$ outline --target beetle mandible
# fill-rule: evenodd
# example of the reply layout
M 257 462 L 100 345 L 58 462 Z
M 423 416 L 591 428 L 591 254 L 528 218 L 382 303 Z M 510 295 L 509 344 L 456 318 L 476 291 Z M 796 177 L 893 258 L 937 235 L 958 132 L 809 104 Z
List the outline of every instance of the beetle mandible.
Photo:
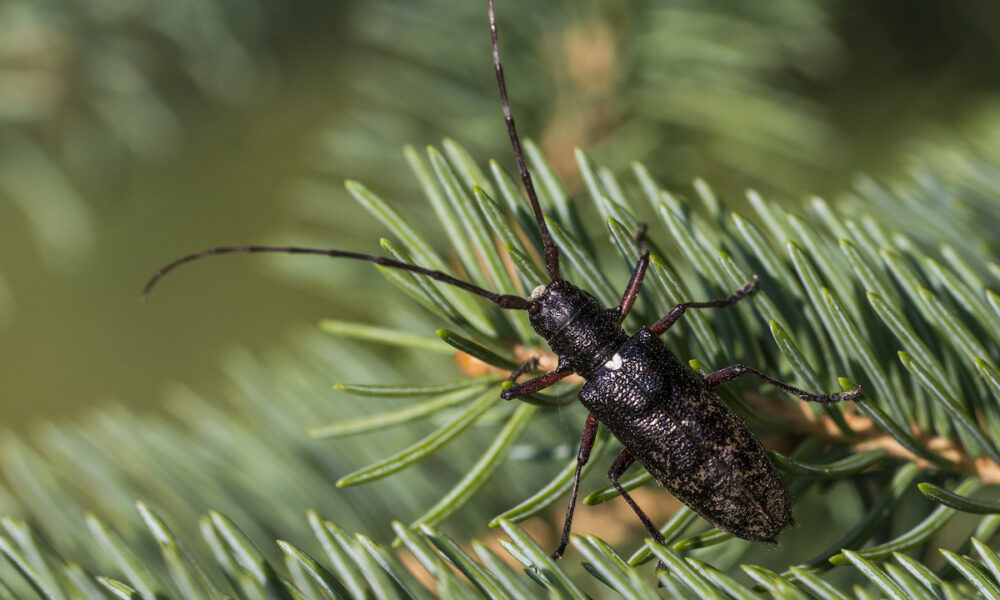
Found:
M 487 2 L 494 63 L 504 117 L 519 172 L 544 245 L 544 259 L 550 282 L 534 289 L 529 298 L 497 294 L 441 272 L 383 257 L 333 249 L 268 246 L 215 247 L 176 259 L 154 274 L 142 292 L 144 298 L 164 275 L 180 265 L 212 254 L 274 252 L 349 258 L 414 272 L 484 297 L 504 309 L 527 310 L 532 328 L 546 341 L 559 360 L 556 369 L 502 390 L 501 397 L 508 400 L 537 392 L 575 372 L 586 380 L 578 397 L 589 413 L 581 437 L 570 499 L 559 545 L 551 556 L 558 559 L 567 547 L 582 470 L 588 460 L 600 424 L 604 424 L 624 447 L 608 471 L 608 477 L 654 539 L 663 544 L 663 536 L 618 480 L 636 460 L 666 489 L 710 523 L 735 536 L 752 541 L 775 542 L 780 531 L 791 522 L 790 496 L 767 452 L 748 427 L 711 389 L 743 375 L 751 375 L 807 401 L 826 403 L 854 399 L 862 393 L 861 385 L 849 392 L 813 395 L 738 363 L 702 377 L 680 361 L 659 338 L 689 309 L 728 307 L 753 293 L 760 283 L 757 277 L 725 299 L 677 304 L 657 322 L 629 336 L 621 326 L 638 296 L 651 256 L 643 241 L 644 226 L 635 237 L 643 251 L 617 308 L 605 308 L 592 295 L 560 277 L 559 250 L 549 233 L 522 150 L 511 111 L 499 53 L 493 0 Z M 519 375 L 535 369 L 537 363 L 529 361 L 511 375 L 511 382 Z

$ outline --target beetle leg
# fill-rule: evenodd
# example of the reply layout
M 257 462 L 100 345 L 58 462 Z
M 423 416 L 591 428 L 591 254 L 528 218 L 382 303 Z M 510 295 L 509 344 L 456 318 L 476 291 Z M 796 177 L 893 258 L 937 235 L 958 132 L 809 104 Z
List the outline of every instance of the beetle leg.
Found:
M 640 223 L 637 229 L 634 234 L 634 241 L 636 245 L 640 247 L 644 252 L 648 251 L 648 246 L 645 240 L 646 233 L 648 227 L 646 223 Z
M 735 379 L 743 375 L 751 375 L 796 396 L 805 401 L 828 403 L 854 399 L 862 394 L 862 386 L 858 385 L 853 391 L 828 394 L 813 394 L 789 385 L 768 376 L 756 370 L 741 364 L 737 364 L 722 369 L 705 376 L 704 381 L 708 387 L 714 387 L 718 385 Z
M 560 559 L 569 541 L 569 537 L 582 470 L 588 461 L 595 441 L 599 422 L 592 414 L 588 414 L 581 438 L 577 459 L 577 463 L 573 481 L 569 505 L 566 514 L 560 543 L 558 547 L 551 555 L 553 559 Z
M 500 396 L 505 400 L 510 400 L 516 397 L 533 393 L 550 386 L 554 384 L 572 373 L 569 369 L 564 371 L 555 370 L 533 378 L 525 382 L 502 391 Z
M 513 369 L 506 381 L 516 382 L 517 378 L 526 373 L 533 371 L 538 368 L 539 361 L 537 357 L 533 357 L 521 363 L 514 371 Z
M 753 279 L 727 298 L 703 302 L 690 302 L 678 304 L 674 307 L 663 317 L 649 328 L 655 335 L 660 335 L 672 326 L 684 313 L 688 308 L 716 308 L 725 307 L 733 304 L 754 292 L 759 287 L 759 278 L 754 274 Z
M 646 528 L 652 538 L 661 545 L 666 545 L 666 541 L 661 532 L 657 529 L 649 518 L 620 484 L 619 479 L 631 465 L 635 462 L 635 458 L 628 449 L 623 449 L 621 453 L 617 456 L 609 470 L 608 476 L 612 484 L 619 493 L 631 507 Z M 666 570 L 666 567 L 661 560 L 657 566 L 657 570 Z
M 635 243 L 644 251 L 638 261 L 624 293 L 621 301 L 617 309 L 620 315 L 619 322 L 623 321 L 631 309 L 637 297 L 643 281 L 649 262 L 649 258 L 650 252 L 645 241 L 646 224 L 641 224 L 635 235 Z

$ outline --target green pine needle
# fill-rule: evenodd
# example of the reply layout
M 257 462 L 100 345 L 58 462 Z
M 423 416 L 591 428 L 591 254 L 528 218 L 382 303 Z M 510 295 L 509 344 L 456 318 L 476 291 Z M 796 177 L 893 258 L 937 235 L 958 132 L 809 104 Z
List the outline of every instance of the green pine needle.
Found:
M 632 168 L 637 181 L 621 180 L 578 152 L 586 190 L 600 219 L 577 218 L 589 210 L 570 195 L 531 145 L 553 233 L 564 252 L 567 275 L 614 305 L 637 253 L 631 238 L 635 223 L 648 219 L 654 256 L 632 328 L 680 301 L 718 296 L 759 274 L 763 291 L 740 307 L 716 313 L 693 312 L 665 337 L 678 354 L 701 371 L 740 361 L 817 392 L 863 384 L 867 395 L 856 403 L 803 412 L 791 399 L 753 381 L 739 381 L 723 391 L 739 410 L 761 413 L 752 426 L 797 450 L 772 456 L 789 478 L 801 524 L 795 554 L 758 555 L 756 546 L 709 528 L 685 507 L 661 524 L 670 548 L 647 543 L 624 560 L 625 548 L 578 530 L 569 551 L 578 557 L 557 562 L 515 523 L 561 514 L 576 462 L 546 447 L 577 444 L 563 421 L 583 416 L 576 407 L 560 408 L 576 390 L 538 397 L 533 404 L 500 402 L 501 374 L 457 378 L 451 355 L 458 351 L 502 370 L 514 369 L 525 351 L 546 352 L 521 317 L 409 273 L 381 270 L 419 302 L 400 310 L 399 321 L 438 335 L 406 333 L 390 325 L 322 321 L 318 332 L 305 334 L 294 354 L 261 360 L 237 351 L 224 364 L 237 392 L 226 412 L 180 388 L 173 393 L 169 418 L 135 415 L 115 406 L 76 426 L 50 426 L 30 442 L 11 438 L 0 456 L 6 480 L 0 500 L 16 518 L 4 519 L 0 550 L 11 567 L 0 571 L 0 596 L 31 593 L 53 599 L 85 598 L 105 589 L 116 597 L 253 598 L 547 596 L 581 598 L 610 588 L 627 597 L 654 597 L 659 583 L 679 596 L 751 598 L 760 590 L 773 598 L 843 598 L 846 593 L 824 577 L 837 567 L 863 596 L 926 597 L 996 594 L 1000 560 L 985 540 L 1000 530 L 996 498 L 972 499 L 969 494 L 996 478 L 1000 348 L 995 269 L 969 252 L 967 240 L 931 238 L 919 227 L 897 232 L 879 214 L 894 196 L 883 196 L 873 214 L 847 213 L 814 199 L 810 216 L 792 215 L 754 193 L 747 198 L 757 221 L 734 215 L 703 181 L 696 182 L 691 202 L 662 190 L 640 164 Z M 513 292 L 537 285 L 539 248 L 508 211 L 518 192 L 501 168 L 480 169 L 463 149 L 450 140 L 423 158 L 407 150 L 429 201 L 441 217 L 448 254 L 440 254 L 377 194 L 353 182 L 348 188 L 396 237 L 381 244 L 393 256 L 440 266 L 482 285 Z M 487 521 L 503 530 L 502 552 L 467 543 Z M 614 500 L 618 493 L 591 475 L 583 484 L 586 506 Z M 804 502 L 825 492 L 849 500 L 833 520 Z M 616 451 L 617 443 L 603 431 L 587 473 L 601 473 L 601 454 Z M 416 559 L 418 577 L 386 541 L 394 537 Z M 622 482 L 631 491 L 652 482 L 641 470 Z M 916 550 L 948 567 L 939 571 L 903 553 Z M 656 577 L 641 565 L 654 557 L 668 566 Z M 602 243 L 583 223 L 599 223 L 612 244 Z M 362 400 L 331 391 L 331 382 L 347 376 L 357 383 L 334 386 Z M 380 518 L 388 510 L 412 523 L 409 527 Z M 954 523 L 972 533 L 939 536 Z M 382 488 L 336 489 L 377 480 Z M 538 464 L 517 470 L 511 454 Z M 321 444 L 304 431 L 337 438 Z M 939 254 L 925 239 L 948 244 Z M 463 534 L 443 535 L 438 524 Z

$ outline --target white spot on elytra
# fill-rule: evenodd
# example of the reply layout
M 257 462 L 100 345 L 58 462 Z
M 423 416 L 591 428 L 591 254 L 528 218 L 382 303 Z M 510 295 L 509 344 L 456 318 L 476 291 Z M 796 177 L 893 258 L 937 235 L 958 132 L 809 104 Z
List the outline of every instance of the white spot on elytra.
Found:
M 605 363 L 604 368 L 615 371 L 620 369 L 622 365 L 623 361 L 621 355 L 617 353 L 609 360 Z
M 546 290 L 546 286 L 540 285 L 533 289 L 531 296 L 531 300 L 537 300 L 543 296 Z

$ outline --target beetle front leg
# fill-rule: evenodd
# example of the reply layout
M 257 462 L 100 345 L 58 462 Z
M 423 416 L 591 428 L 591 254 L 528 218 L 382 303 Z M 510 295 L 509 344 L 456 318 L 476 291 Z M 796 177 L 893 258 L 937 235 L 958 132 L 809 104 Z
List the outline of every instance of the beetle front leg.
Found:
M 569 505 L 566 514 L 560 543 L 558 547 L 551 555 L 553 559 L 560 559 L 568 543 L 578 490 L 583 467 L 587 464 L 595 441 L 599 422 L 592 414 L 588 414 L 581 438 L 577 459 L 577 463 L 573 481 Z
M 633 510 L 646 528 L 652 538 L 661 545 L 666 545 L 666 541 L 661 532 L 657 529 L 649 518 L 642 510 L 621 485 L 619 479 L 631 465 L 635 462 L 635 458 L 628 449 L 623 449 L 621 453 L 617 456 L 609 470 L 608 476 L 613 486 L 625 500 Z M 657 566 L 658 571 L 667 569 L 661 560 Z
M 521 375 L 536 370 L 539 364 L 539 359 L 536 357 L 532 357 L 522 363 L 515 369 L 511 372 L 506 381 L 515 382 Z
M 854 399 L 861 395 L 863 391 L 860 383 L 853 391 L 828 394 L 813 394 L 789 385 L 768 376 L 756 370 L 741 364 L 737 364 L 722 369 L 705 376 L 704 381 L 708 387 L 713 387 L 732 380 L 743 375 L 751 375 L 796 396 L 805 401 L 828 403 Z
M 638 261 L 624 293 L 621 301 L 617 309 L 620 315 L 619 322 L 623 321 L 631 309 L 639 293 L 650 259 L 650 252 L 644 240 L 646 229 L 646 225 L 642 224 L 636 233 L 635 238 L 635 243 L 644 251 Z
M 552 385 L 571 374 L 572 370 L 555 370 L 533 378 L 523 383 L 501 391 L 501 398 L 505 400 L 510 400 L 520 396 L 531 394 Z
M 746 284 L 727 298 L 703 302 L 690 302 L 678 304 L 674 307 L 663 317 L 649 328 L 654 334 L 659 335 L 666 331 L 690 308 L 716 308 L 725 307 L 734 304 L 740 300 L 753 293 L 758 287 L 760 282 L 758 277 L 754 275 L 752 281 Z

